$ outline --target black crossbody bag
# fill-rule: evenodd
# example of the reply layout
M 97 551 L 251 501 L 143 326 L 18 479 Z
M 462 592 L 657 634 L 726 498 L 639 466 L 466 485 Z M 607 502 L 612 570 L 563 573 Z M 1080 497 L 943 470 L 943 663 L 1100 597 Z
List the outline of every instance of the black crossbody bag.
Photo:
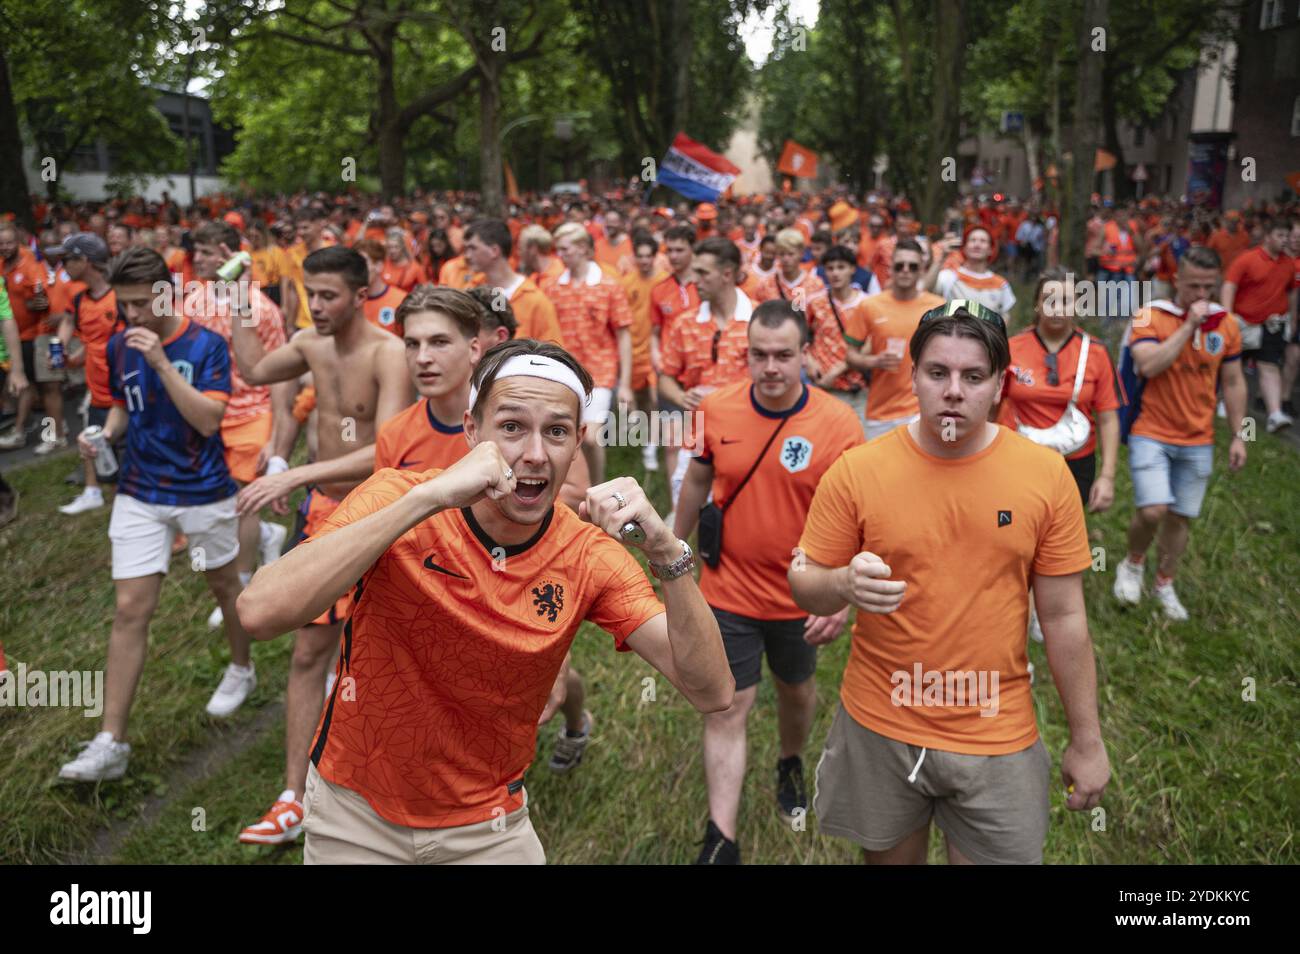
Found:
M 697 537 L 697 554 L 706 566 L 716 569 L 721 562 L 723 531 L 723 520 L 725 512 L 733 503 L 755 472 L 769 449 L 791 415 L 787 415 L 773 432 L 749 471 L 733 492 L 729 500 L 720 508 L 715 502 L 706 503 L 700 510 Z

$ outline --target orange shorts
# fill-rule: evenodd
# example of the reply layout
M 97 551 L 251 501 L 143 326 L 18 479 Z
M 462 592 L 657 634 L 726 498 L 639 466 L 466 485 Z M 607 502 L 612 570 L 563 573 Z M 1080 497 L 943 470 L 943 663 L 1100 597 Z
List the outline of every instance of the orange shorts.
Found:
M 314 386 L 309 386 L 302 389 L 296 396 L 292 411 L 293 416 L 299 424 L 305 424 L 316 405 L 316 392 Z
M 634 391 L 639 391 L 653 387 L 657 380 L 648 351 L 643 361 L 634 359 L 631 376 L 631 386 Z
M 305 518 L 302 531 L 296 543 L 300 543 L 314 536 L 342 502 L 323 494 L 319 489 L 311 488 L 299 508 Z M 352 603 L 351 589 L 337 600 L 333 607 L 312 622 L 316 625 L 342 624 L 349 615 Z
M 225 460 L 232 478 L 244 485 L 257 479 L 257 460 L 262 448 L 270 441 L 272 430 L 272 414 L 266 413 L 227 424 L 224 420 L 220 431 L 225 450 Z

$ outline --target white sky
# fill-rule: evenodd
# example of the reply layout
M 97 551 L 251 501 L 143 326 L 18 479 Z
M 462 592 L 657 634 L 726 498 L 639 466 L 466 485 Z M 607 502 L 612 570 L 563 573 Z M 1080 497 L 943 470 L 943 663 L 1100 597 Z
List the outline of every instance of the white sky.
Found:
M 774 12 L 770 7 L 768 12 L 762 16 L 751 15 L 745 22 L 741 30 L 745 43 L 747 53 L 756 66 L 763 65 L 771 51 L 773 38 L 773 26 Z M 791 21 L 800 23 L 809 28 L 815 27 L 819 11 L 819 0 L 789 0 Z

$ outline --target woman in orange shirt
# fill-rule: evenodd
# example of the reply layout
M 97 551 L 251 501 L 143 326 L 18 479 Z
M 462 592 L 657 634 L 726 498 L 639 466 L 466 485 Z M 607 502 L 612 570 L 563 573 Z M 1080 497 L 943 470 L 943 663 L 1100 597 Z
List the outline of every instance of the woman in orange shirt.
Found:
M 1049 428 L 1062 418 L 1072 394 L 1085 334 L 1074 325 L 1075 297 L 1065 269 L 1055 268 L 1043 272 L 1036 287 L 1034 319 L 1030 327 L 1010 338 L 1011 364 L 997 421 L 1015 430 L 1018 424 L 1033 428 Z M 1093 512 L 1106 511 L 1113 501 L 1115 472 L 1119 445 L 1118 398 L 1113 365 L 1103 343 L 1089 336 L 1089 352 L 1076 407 L 1089 418 L 1092 427 L 1084 445 L 1065 456 L 1086 507 Z M 1097 475 L 1095 453 L 1100 435 L 1101 473 Z

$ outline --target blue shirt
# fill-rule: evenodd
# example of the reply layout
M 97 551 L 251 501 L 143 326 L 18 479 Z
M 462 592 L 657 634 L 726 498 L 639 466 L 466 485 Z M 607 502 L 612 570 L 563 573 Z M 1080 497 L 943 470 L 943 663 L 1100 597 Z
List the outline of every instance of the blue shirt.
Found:
M 125 345 L 123 332 L 118 332 L 108 341 L 107 352 L 111 393 L 115 404 L 124 405 L 130 418 L 117 491 L 147 503 L 169 506 L 195 506 L 224 500 L 236 494 L 237 489 L 224 460 L 224 447 L 219 430 L 207 438 L 186 421 L 166 390 L 161 377 L 151 368 L 142 353 Z M 163 343 L 164 352 L 174 367 L 199 393 L 230 395 L 231 375 L 229 348 L 220 336 L 187 319 L 175 335 Z

